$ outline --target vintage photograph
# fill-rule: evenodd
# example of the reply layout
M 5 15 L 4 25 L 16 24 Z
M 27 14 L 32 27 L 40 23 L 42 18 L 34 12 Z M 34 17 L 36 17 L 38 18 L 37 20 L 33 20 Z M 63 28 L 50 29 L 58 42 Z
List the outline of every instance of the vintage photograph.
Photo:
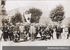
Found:
M 25 0 L 27 1 L 23 0 L 0 0 L 0 46 L 70 46 L 70 1 L 68 0 L 35 0 L 33 1 L 31 0 L 32 1 L 28 0 L 30 1 Z

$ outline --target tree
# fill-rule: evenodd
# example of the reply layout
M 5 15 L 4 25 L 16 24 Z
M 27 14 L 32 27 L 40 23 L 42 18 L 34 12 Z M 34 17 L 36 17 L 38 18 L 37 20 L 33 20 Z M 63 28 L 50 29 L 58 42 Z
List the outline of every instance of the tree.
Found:
M 14 25 L 19 22 L 22 22 L 22 16 L 19 12 L 17 13 L 13 16 L 12 15 L 11 21 Z
M 25 12 L 29 14 L 30 13 L 31 13 L 31 17 L 30 22 L 32 23 L 37 22 L 35 23 L 39 23 L 40 17 L 42 15 L 42 11 L 40 9 L 34 8 L 32 8 L 27 11 Z
M 51 17 L 52 21 L 56 22 L 60 22 L 60 24 L 65 17 L 64 14 L 64 9 L 62 5 L 58 5 L 55 9 L 52 10 L 50 14 L 50 19 Z

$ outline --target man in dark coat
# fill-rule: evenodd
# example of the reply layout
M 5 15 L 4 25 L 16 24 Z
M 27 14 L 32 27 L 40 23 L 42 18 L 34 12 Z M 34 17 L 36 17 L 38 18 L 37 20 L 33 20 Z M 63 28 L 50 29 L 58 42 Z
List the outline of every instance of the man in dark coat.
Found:
M 8 27 L 6 23 L 3 28 L 3 37 L 4 41 L 7 41 L 8 37 Z
M 56 31 L 56 35 L 57 39 L 61 38 L 61 33 L 63 32 L 63 28 L 62 28 L 59 26 L 57 26 Z
M 68 39 L 70 35 L 70 27 L 68 27 L 68 31 L 67 38 Z

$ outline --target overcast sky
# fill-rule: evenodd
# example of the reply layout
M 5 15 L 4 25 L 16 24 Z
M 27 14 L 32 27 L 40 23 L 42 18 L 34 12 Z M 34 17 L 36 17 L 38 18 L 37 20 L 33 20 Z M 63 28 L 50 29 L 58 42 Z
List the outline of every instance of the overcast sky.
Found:
M 7 0 L 6 2 L 6 6 L 5 6 L 7 11 L 20 7 L 31 6 L 39 8 L 44 11 L 48 11 L 49 12 L 58 5 L 60 4 L 63 5 L 65 13 L 66 18 L 67 17 L 70 17 L 70 1 L 65 1 L 67 0 L 62 1 L 64 0 L 60 1 L 61 0 L 57 1 L 19 1 L 9 0 L 11 1 Z

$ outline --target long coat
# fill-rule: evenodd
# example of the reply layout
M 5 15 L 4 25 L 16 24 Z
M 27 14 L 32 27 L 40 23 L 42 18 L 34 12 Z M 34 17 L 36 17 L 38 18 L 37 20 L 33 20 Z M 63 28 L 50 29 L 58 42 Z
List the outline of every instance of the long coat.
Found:
M 34 26 L 30 26 L 30 31 L 29 29 L 30 34 L 35 34 L 36 32 L 36 28 Z
M 3 29 L 3 37 L 4 39 L 8 38 L 8 26 L 4 26 Z

